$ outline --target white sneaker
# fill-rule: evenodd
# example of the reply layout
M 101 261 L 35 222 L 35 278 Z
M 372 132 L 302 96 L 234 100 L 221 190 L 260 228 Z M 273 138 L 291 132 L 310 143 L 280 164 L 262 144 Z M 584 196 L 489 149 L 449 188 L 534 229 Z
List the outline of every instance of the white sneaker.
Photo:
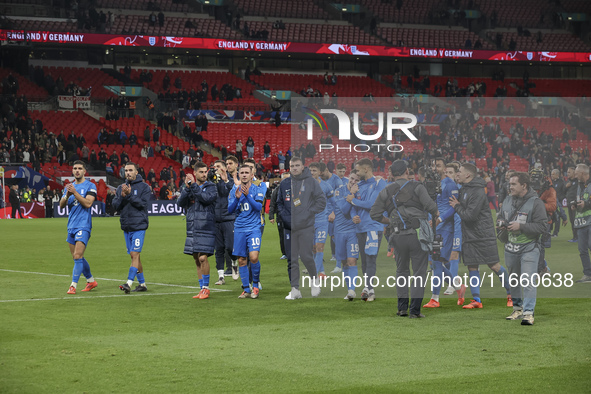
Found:
M 302 271 L 302 274 L 307 275 L 309 274 L 308 270 L 304 268 Z
M 290 300 L 301 299 L 302 297 L 300 290 L 293 287 L 289 294 L 285 297 L 286 300 Z
M 455 293 L 455 288 L 453 286 L 449 286 L 445 291 L 443 294 L 446 295 L 451 295 Z
M 371 302 L 371 301 L 375 301 L 376 298 L 375 293 L 372 289 L 369 293 L 368 297 L 366 301 Z
M 320 281 L 318 278 L 314 278 L 312 281 L 311 288 L 311 296 L 313 297 L 317 297 L 320 295 L 321 291 L 320 285 Z
M 239 270 L 237 265 L 232 265 L 232 279 L 236 281 L 237 280 L 240 278 Z
M 342 268 L 340 267 L 335 267 L 335 269 L 334 269 L 329 273 L 334 274 L 338 274 L 342 272 Z
M 283 256 L 279 259 L 284 260 L 288 259 L 287 258 L 287 256 L 285 255 L 281 255 Z
M 353 301 L 354 298 L 355 300 L 356 294 L 354 290 L 348 290 L 348 292 L 345 298 L 344 299 L 346 300 Z
M 330 260 L 331 261 L 336 261 L 336 257 L 333 255 Z

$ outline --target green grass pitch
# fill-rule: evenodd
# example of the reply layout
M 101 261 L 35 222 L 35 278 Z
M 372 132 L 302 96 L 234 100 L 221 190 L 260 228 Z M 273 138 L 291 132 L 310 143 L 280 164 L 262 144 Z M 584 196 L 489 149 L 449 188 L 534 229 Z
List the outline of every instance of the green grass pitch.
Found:
M 519 390 L 529 392 L 589 392 L 591 377 L 591 331 L 590 284 L 576 284 L 572 289 L 540 289 L 534 326 L 528 327 L 504 319 L 511 311 L 497 282 L 493 290 L 483 290 L 484 310 L 463 310 L 455 304 L 455 296 L 442 296 L 442 308 L 424 311 L 425 319 L 396 318 L 396 301 L 393 289 L 377 289 L 378 299 L 372 303 L 343 301 L 346 290 L 324 291 L 322 297 L 312 300 L 308 289 L 303 289 L 304 300 L 284 301 L 289 289 L 286 264 L 280 257 L 276 227 L 267 224 L 261 254 L 263 290 L 258 300 L 239 300 L 240 284 L 231 279 L 207 300 L 192 300 L 198 289 L 195 266 L 190 257 L 182 254 L 186 224 L 182 217 L 151 217 L 142 256 L 149 292 L 125 295 L 117 287 L 126 280 L 129 260 L 117 218 L 95 218 L 91 241 L 85 255 L 99 284 L 94 291 L 66 296 L 73 265 L 66 242 L 66 219 L 0 220 L 0 392 L 7 393 L 206 392 L 505 392 Z M 573 234 L 565 227 L 546 254 L 553 273 L 573 273 L 575 281 L 583 272 L 576 245 L 566 242 Z M 395 275 L 394 260 L 385 256 L 386 248 L 382 245 L 378 275 Z M 327 272 L 335 266 L 325 258 Z M 431 293 L 426 290 L 424 303 Z

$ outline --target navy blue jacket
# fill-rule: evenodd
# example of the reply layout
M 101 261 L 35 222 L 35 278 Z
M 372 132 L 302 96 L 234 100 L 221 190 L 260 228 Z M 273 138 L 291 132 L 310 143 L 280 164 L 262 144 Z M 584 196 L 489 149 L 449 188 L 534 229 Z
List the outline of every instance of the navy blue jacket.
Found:
M 143 181 L 142 176 L 138 174 L 135 179 L 128 184 L 132 187 L 129 195 L 122 197 L 122 185 L 118 186 L 116 191 L 116 195 L 113 199 L 112 204 L 115 210 L 120 211 L 120 221 L 122 230 L 128 232 L 145 230 L 149 227 L 148 211 L 149 201 L 151 200 L 152 192 L 149 186 Z
M 276 202 L 279 215 L 286 229 L 296 231 L 303 230 L 314 226 L 315 220 L 315 214 L 322 212 L 326 206 L 326 198 L 319 183 L 312 177 L 309 169 L 305 168 L 299 176 L 292 176 L 281 181 Z M 299 199 L 301 203 L 296 207 L 293 200 Z
M 213 182 L 206 181 L 201 188 L 196 182 L 192 183 L 190 187 L 183 186 L 179 197 L 177 201 L 177 205 L 186 209 L 187 237 L 194 237 L 194 245 L 198 245 L 198 239 L 199 235 L 208 237 L 215 236 L 215 202 L 218 198 L 217 187 Z
M 234 185 L 233 179 L 231 177 L 228 182 L 224 182 L 221 180 L 216 184 L 219 198 L 216 200 L 215 207 L 215 218 L 216 222 L 221 222 L 234 221 L 236 217 L 235 213 L 228 213 L 228 194 L 232 189 Z

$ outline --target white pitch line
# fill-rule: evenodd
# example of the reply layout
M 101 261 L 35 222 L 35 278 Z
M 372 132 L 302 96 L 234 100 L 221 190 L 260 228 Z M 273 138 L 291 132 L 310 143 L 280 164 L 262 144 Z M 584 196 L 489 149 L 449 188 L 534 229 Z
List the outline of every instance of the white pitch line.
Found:
M 58 298 L 51 298 L 29 299 L 5 300 L 0 300 L 0 303 L 17 302 L 40 301 L 66 300 L 81 299 L 111 298 L 118 297 L 128 297 L 151 296 L 173 295 L 184 294 L 194 294 L 194 292 L 175 292 L 171 293 L 158 293 L 136 294 L 132 295 L 120 294 L 116 295 L 84 296 L 64 297 Z
M 0 269 L 0 271 L 6 272 L 19 273 L 32 274 L 52 276 L 65 277 L 71 277 L 71 275 L 58 274 L 38 272 L 26 271 L 11 270 L 5 269 Z M 175 284 L 171 284 L 152 282 L 146 282 L 146 284 L 152 285 L 172 287 L 176 287 L 192 289 L 199 289 L 199 287 L 195 286 L 179 285 Z M 215 292 L 226 292 L 233 291 L 226 289 L 210 288 L 210 291 Z M 121 279 L 102 278 L 96 277 L 96 279 L 101 280 L 110 281 L 121 282 Z

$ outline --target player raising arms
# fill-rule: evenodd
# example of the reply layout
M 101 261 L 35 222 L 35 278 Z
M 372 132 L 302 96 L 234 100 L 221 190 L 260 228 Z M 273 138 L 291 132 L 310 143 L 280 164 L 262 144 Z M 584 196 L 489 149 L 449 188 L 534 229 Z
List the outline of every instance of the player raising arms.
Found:
M 261 212 L 263 205 L 264 193 L 263 189 L 253 184 L 253 171 L 249 165 L 241 165 L 238 172 L 239 179 L 235 178 L 235 184 L 228 196 L 228 213 L 236 213 L 234 233 L 234 246 L 232 254 L 238 257 L 239 272 L 242 283 L 243 291 L 238 298 L 258 298 L 259 294 L 260 267 L 259 254 L 261 243 Z M 247 265 L 247 257 L 251 264 L 253 288 L 251 293 L 249 278 L 250 271 Z
M 72 282 L 66 294 L 76 294 L 77 284 L 82 273 L 87 279 L 86 287 L 81 291 L 89 291 L 97 287 L 97 283 L 91 273 L 89 264 L 84 257 L 84 253 L 89 240 L 92 226 L 91 207 L 96 198 L 97 193 L 95 185 L 91 182 L 85 179 L 86 167 L 83 161 L 78 160 L 74 162 L 72 171 L 76 182 L 67 185 L 60 201 L 60 208 L 65 208 L 67 204 L 69 211 L 69 216 L 67 230 L 67 240 L 74 262 L 74 266 L 72 276 Z

